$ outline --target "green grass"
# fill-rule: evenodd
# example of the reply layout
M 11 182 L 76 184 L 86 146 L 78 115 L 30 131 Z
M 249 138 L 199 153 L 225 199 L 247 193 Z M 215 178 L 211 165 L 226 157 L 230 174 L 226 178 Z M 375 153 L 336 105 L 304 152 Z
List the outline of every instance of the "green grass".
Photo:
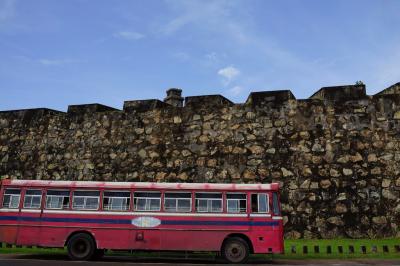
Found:
M 18 248 L 14 246 L 12 248 L 4 247 L 0 248 L 0 254 L 66 254 L 66 250 L 65 249 L 57 248 L 43 248 L 31 247 L 33 248 L 24 247 Z
M 255 258 L 260 259 L 345 259 L 358 259 L 362 258 L 371 259 L 400 259 L 400 251 L 395 250 L 396 245 L 400 246 L 400 239 L 393 238 L 391 239 L 359 239 L 305 240 L 285 240 L 285 254 L 263 255 L 254 255 Z M 44 248 L 32 248 L 24 247 L 18 248 L 14 246 L 9 248 L 3 246 L 0 250 L 0 254 L 41 254 L 46 255 L 53 254 L 57 255 L 66 254 L 66 249 Z M 132 255 L 135 256 L 146 258 L 159 257 L 169 257 L 174 256 L 183 258 L 185 253 L 170 252 L 166 253 L 158 252 L 139 252 Z M 189 254 L 189 258 L 194 256 L 197 258 L 215 256 L 208 253 L 197 254 L 197 253 L 194 255 Z M 107 254 L 130 255 L 130 253 L 110 252 Z M 303 246 L 307 246 L 308 250 L 308 254 L 303 254 Z M 314 246 L 319 246 L 319 253 L 314 253 Z M 354 253 L 349 253 L 349 246 L 354 246 Z M 361 246 L 365 246 L 366 250 L 366 254 L 362 254 Z M 383 246 L 386 245 L 390 252 L 383 252 Z M 327 255 L 327 247 L 330 246 L 332 253 Z M 343 249 L 343 253 L 339 253 L 338 247 L 341 245 Z M 376 246 L 377 252 L 372 251 L 372 246 Z M 295 247 L 296 253 L 292 253 L 292 247 Z
M 400 252 L 395 251 L 395 245 L 400 245 L 400 238 L 392 238 L 388 239 L 326 239 L 308 240 L 304 239 L 298 240 L 285 240 L 285 254 L 281 255 L 272 255 L 273 258 L 298 259 L 307 258 L 324 259 L 353 258 L 365 258 L 388 259 L 400 259 Z M 308 254 L 303 254 L 303 246 L 307 246 L 308 250 Z M 314 253 L 314 246 L 319 246 L 319 253 Z M 362 254 L 361 246 L 365 246 L 366 254 Z M 350 253 L 349 246 L 354 246 L 354 253 Z M 330 245 L 332 253 L 327 255 L 327 249 Z M 383 246 L 388 246 L 388 252 L 383 252 Z M 292 246 L 295 246 L 296 253 L 292 253 Z M 343 248 L 343 253 L 339 253 L 339 246 Z M 377 249 L 376 253 L 372 251 L 374 245 Z

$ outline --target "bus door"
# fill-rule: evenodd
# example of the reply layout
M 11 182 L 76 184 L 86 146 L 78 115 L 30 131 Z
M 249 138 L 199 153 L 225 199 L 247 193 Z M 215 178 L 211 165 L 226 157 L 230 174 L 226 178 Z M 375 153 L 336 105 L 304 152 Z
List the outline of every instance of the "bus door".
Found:
M 23 195 L 22 205 L 20 211 L 18 236 L 17 240 L 17 244 L 22 245 L 36 245 L 40 236 L 41 221 L 42 211 L 42 199 L 43 193 L 42 189 L 38 189 L 26 189 Z
M 280 205 L 279 195 L 278 191 L 274 191 L 271 193 L 271 197 L 270 206 L 271 210 L 272 220 L 274 224 L 272 228 L 272 230 L 276 232 L 283 237 L 283 223 Z
M 273 219 L 277 220 L 282 219 L 281 215 L 280 204 L 279 196 L 278 192 L 274 191 L 276 192 L 272 192 L 272 200 L 270 201 L 271 211 Z
M 257 193 L 251 193 L 250 204 L 251 202 L 250 215 L 250 220 L 253 227 L 252 229 L 255 230 L 260 230 L 260 225 L 263 225 L 265 221 L 270 220 L 271 216 L 270 214 L 268 200 L 269 200 L 268 193 L 264 192 L 261 192 Z
M 5 188 L 3 187 L 1 191 L 2 193 L 2 209 L 1 216 L 6 216 L 11 217 L 7 221 L 8 226 L 3 226 L 1 230 L 0 241 L 6 243 L 15 244 L 17 241 L 18 232 L 19 224 L 19 219 L 21 208 L 21 196 L 22 192 L 20 188 Z

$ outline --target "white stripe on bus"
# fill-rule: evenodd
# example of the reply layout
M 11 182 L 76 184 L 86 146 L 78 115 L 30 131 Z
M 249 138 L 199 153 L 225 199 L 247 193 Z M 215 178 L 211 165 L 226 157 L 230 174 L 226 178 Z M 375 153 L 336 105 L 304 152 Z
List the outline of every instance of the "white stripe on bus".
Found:
M 5 208 L 0 208 L 0 212 L 19 212 L 19 209 L 15 209 Z
M 250 214 L 250 217 L 271 217 L 271 214 L 267 214 L 263 213 L 264 214 Z
M 50 214 L 79 214 L 110 215 L 114 215 L 137 216 L 163 216 L 196 217 L 246 217 L 249 215 L 242 213 L 244 214 L 222 213 L 176 213 L 170 212 L 172 213 L 164 212 L 124 212 L 102 211 L 81 211 L 59 210 L 43 210 L 43 213 Z M 28 213 L 39 213 L 42 211 L 38 209 L 21 209 L 21 212 Z M 19 209 L 0 208 L 0 212 L 19 212 Z M 249 217 L 271 217 L 271 214 L 250 214 Z M 280 220 L 283 218 L 280 216 L 275 216 L 271 218 L 276 220 Z
M 21 209 L 21 212 L 32 213 L 41 213 L 41 210 L 39 209 Z

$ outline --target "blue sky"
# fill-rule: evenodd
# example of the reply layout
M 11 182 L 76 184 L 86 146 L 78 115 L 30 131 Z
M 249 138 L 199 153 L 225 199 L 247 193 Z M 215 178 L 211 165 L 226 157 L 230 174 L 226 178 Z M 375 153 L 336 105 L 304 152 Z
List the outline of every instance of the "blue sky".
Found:
M 367 93 L 373 94 L 400 80 L 400 1 L 337 0 L 333 1 L 289 0 L 285 1 L 249 0 L 240 1 L 230 0 L 207 1 L 203 0 L 128 1 L 84 0 L 0 0 L 0 110 L 45 107 L 66 111 L 68 104 L 100 103 L 122 109 L 123 101 L 137 99 L 164 98 L 166 88 L 177 87 L 183 89 L 184 96 L 209 94 L 221 94 L 235 102 L 244 102 L 251 91 L 290 89 L 297 98 L 307 98 L 322 86 L 349 84 L 362 80 L 367 86 Z

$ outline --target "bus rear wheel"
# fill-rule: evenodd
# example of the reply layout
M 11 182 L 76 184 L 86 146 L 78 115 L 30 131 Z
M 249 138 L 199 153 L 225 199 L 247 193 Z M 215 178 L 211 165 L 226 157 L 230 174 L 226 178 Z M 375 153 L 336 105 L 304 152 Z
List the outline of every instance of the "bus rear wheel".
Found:
M 72 236 L 70 240 L 68 241 L 67 248 L 69 257 L 73 260 L 88 260 L 92 258 L 96 250 L 96 248 L 95 243 L 93 239 L 90 235 L 83 233 L 79 233 L 77 234 Z
M 246 261 L 248 259 L 250 251 L 249 247 L 246 241 L 239 237 L 234 237 L 227 239 L 224 243 L 221 252 L 222 256 L 227 262 L 232 263 L 242 263 Z

